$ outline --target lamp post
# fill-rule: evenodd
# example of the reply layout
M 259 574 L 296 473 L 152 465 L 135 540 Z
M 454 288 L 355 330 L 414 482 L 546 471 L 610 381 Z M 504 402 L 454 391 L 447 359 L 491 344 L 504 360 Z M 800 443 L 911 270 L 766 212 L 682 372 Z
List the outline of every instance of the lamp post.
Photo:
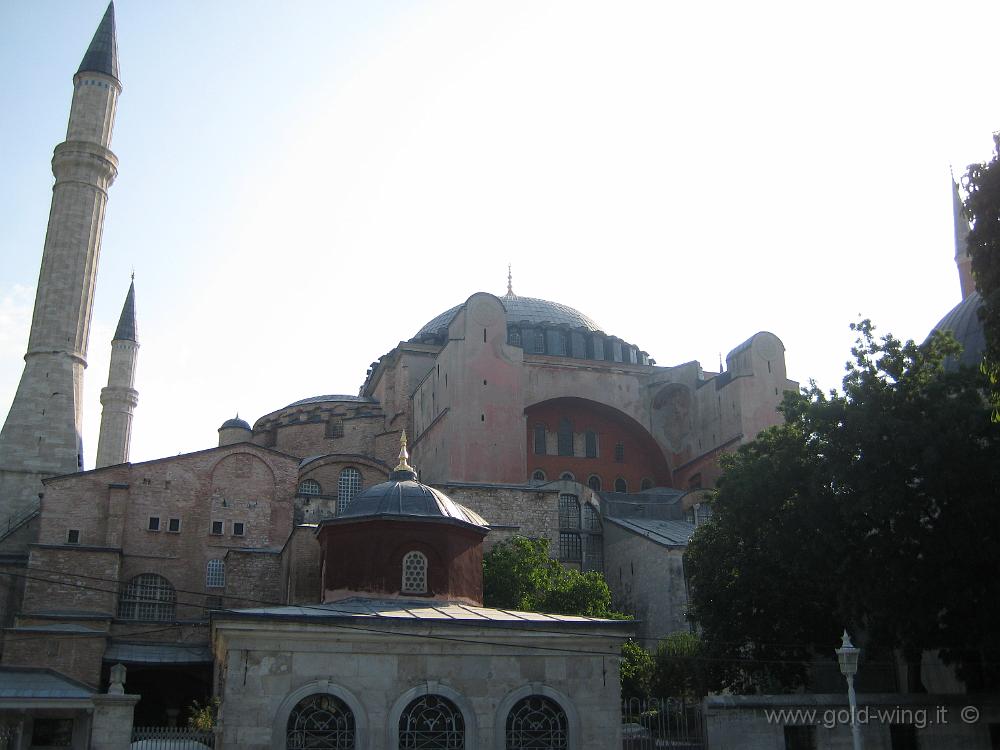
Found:
M 851 719 L 851 727 L 853 746 L 854 750 L 862 750 L 862 742 L 860 732 L 860 727 L 857 721 L 857 704 L 854 686 L 854 676 L 857 671 L 860 650 L 851 643 L 846 628 L 843 634 L 841 648 L 836 649 L 840 670 L 845 677 L 847 682 Z

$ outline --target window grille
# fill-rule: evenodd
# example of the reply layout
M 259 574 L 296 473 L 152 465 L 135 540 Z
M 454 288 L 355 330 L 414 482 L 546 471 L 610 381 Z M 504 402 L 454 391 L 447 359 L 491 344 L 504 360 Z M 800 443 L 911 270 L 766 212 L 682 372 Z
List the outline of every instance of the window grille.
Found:
M 581 534 L 575 533 L 560 532 L 560 560 L 571 562 L 581 562 L 582 554 Z
M 321 486 L 315 479 L 307 479 L 300 483 L 298 490 L 298 494 L 312 496 L 321 494 Z
M 521 750 L 528 747 L 534 750 L 565 750 L 569 747 L 568 740 L 568 722 L 565 713 L 557 703 L 543 696 L 531 695 L 517 702 L 511 709 L 506 719 L 505 736 L 505 750 Z
M 224 561 L 220 559 L 213 559 L 208 561 L 206 571 L 206 587 L 225 587 L 225 582 Z
M 534 428 L 534 453 L 537 455 L 546 455 L 546 427 L 542 424 L 537 424 Z
M 545 340 L 544 333 L 540 331 L 536 331 L 534 337 L 534 353 L 545 353 Z
M 327 423 L 327 437 L 334 438 L 342 438 L 344 435 L 344 429 L 343 420 L 338 418 L 339 419 L 330 419 Z
M 232 532 L 233 536 L 237 536 L 242 537 L 245 533 L 245 527 L 244 523 L 240 522 L 233 522 Z
M 585 435 L 585 455 L 589 458 L 597 458 L 597 434 L 593 431 L 587 431 Z
M 584 505 L 583 511 L 584 527 L 587 531 L 596 532 L 602 532 L 602 527 L 599 512 L 594 506 L 588 503 Z
M 588 485 L 590 489 L 596 492 L 601 491 L 601 480 L 599 476 L 595 475 L 591 475 L 588 480 Z
M 546 477 L 544 472 L 540 470 L 536 470 L 532 475 L 532 479 L 536 481 L 545 481 Z
M 615 492 L 625 493 L 628 491 L 626 479 L 620 477 L 615 480 L 614 489 L 615 487 Z
M 587 537 L 586 551 L 583 568 L 585 572 L 594 571 L 599 572 L 603 572 L 603 561 L 602 536 L 595 534 Z
M 508 343 L 513 346 L 518 346 L 519 348 L 522 344 L 521 335 L 519 331 L 515 329 L 511 329 L 508 334 Z
M 404 556 L 402 564 L 402 592 L 407 593 L 427 593 L 427 580 L 428 562 L 426 556 L 418 551 L 411 551 Z
M 361 476 L 360 471 L 353 467 L 349 467 L 344 469 L 340 472 L 338 484 L 337 514 L 344 512 L 361 488 Z
M 571 421 L 567 418 L 562 418 L 559 423 L 558 440 L 558 454 L 561 456 L 574 456 L 573 435 L 573 426 Z
M 560 529 L 579 529 L 581 517 L 578 499 L 575 495 L 567 494 L 560 494 L 559 501 L 559 525 Z
M 565 472 L 560 475 L 560 479 L 566 481 L 575 481 L 575 476 L 570 472 Z
M 286 747 L 295 750 L 315 749 L 320 750 L 354 750 L 356 743 L 355 719 L 352 712 L 345 702 L 336 696 L 325 694 L 315 694 L 300 701 L 291 711 L 286 727 Z
M 398 747 L 402 750 L 465 750 L 465 731 L 463 714 L 453 702 L 439 695 L 425 695 L 411 702 L 401 714 L 398 727 L 399 735 Z
M 164 578 L 156 574 L 148 573 L 133 577 L 119 597 L 118 617 L 124 619 L 151 621 L 169 621 L 174 619 L 176 599 L 176 594 L 172 585 Z

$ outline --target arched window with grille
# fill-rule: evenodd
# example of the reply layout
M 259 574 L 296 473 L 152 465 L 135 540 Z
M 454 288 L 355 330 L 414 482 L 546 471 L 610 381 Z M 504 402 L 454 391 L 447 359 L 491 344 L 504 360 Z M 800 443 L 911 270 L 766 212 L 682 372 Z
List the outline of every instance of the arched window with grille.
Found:
M 588 479 L 588 485 L 592 491 L 598 492 L 601 491 L 601 478 L 597 475 L 591 475 Z
M 343 700 L 334 695 L 324 694 L 315 694 L 300 700 L 290 712 L 286 728 L 286 748 L 297 750 L 309 748 L 328 750 L 353 750 L 356 746 L 356 730 L 354 714 Z
M 464 717 L 460 709 L 449 699 L 440 695 L 428 694 L 419 697 L 409 703 L 401 713 L 398 726 L 398 747 L 402 750 L 464 750 L 466 733 Z
M 614 492 L 625 493 L 628 491 L 626 479 L 619 477 L 615 479 L 614 488 Z
M 340 472 L 338 483 L 337 514 L 341 514 L 347 508 L 354 497 L 361 490 L 361 474 L 358 469 L 351 467 L 347 467 Z
M 298 490 L 298 494 L 303 495 L 309 495 L 309 496 L 321 494 L 321 485 L 315 479 L 306 479 L 300 483 Z
M 427 592 L 427 584 L 428 562 L 427 557 L 420 551 L 410 551 L 402 559 L 402 577 L 401 592 L 406 593 L 418 593 L 422 594 Z
M 225 587 L 225 576 L 224 561 L 221 559 L 213 559 L 208 561 L 206 568 L 206 586 L 212 588 Z
M 573 435 L 573 426 L 572 422 L 569 418 L 565 417 L 559 420 L 558 437 L 558 455 L 563 456 L 574 456 Z
M 546 477 L 545 472 L 541 470 L 537 470 L 533 472 L 532 479 L 535 481 L 545 481 Z
M 527 748 L 534 750 L 566 750 L 569 746 L 568 720 L 565 711 L 554 701 L 542 695 L 530 695 L 516 702 L 507 715 L 505 725 L 505 750 L 521 750 Z
M 520 347 L 522 343 L 521 335 L 519 330 L 514 328 L 510 328 L 508 332 L 508 344 L 514 346 Z
M 176 594 L 174 588 L 167 579 L 152 573 L 146 573 L 133 577 L 119 596 L 118 617 L 124 619 L 151 621 L 170 621 L 175 619 Z

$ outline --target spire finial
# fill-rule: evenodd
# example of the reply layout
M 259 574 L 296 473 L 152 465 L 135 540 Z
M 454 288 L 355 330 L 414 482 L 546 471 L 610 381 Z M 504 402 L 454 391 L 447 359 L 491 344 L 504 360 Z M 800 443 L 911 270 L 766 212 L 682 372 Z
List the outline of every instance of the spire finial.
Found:
M 508 263 L 507 290 L 506 296 L 511 297 L 516 296 L 513 291 L 512 286 L 512 278 L 511 265 L 512 264 Z
M 400 443 L 399 462 L 393 471 L 414 471 L 412 467 L 408 464 L 409 455 L 407 449 L 407 438 L 405 429 L 401 432 Z

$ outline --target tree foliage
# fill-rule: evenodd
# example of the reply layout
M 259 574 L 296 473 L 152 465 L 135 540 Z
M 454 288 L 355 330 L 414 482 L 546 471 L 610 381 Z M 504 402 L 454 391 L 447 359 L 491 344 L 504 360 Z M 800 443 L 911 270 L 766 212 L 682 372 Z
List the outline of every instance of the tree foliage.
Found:
M 1000 611 L 996 556 L 1000 518 L 1000 426 L 990 420 L 990 408 L 983 398 L 984 377 L 979 371 L 944 372 L 942 358 L 958 350 L 951 336 L 934 335 L 922 347 L 887 336 L 877 338 L 869 320 L 852 326 L 859 335 L 841 392 L 822 393 L 814 385 L 802 395 L 789 395 L 782 407 L 786 421 L 724 458 L 712 519 L 696 531 L 684 560 L 691 584 L 691 614 L 701 627 L 708 654 L 721 665 L 717 685 L 739 691 L 795 687 L 808 681 L 807 661 L 830 656 L 844 626 L 869 653 L 900 648 L 914 663 L 922 650 L 941 649 L 946 658 L 963 661 L 992 647 Z
M 492 607 L 561 614 L 570 614 L 621 619 L 625 616 L 612 610 L 610 590 L 603 576 L 597 572 L 582 573 L 577 570 L 565 567 L 549 556 L 549 541 L 545 539 L 531 539 L 521 536 L 516 536 L 496 544 L 484 557 L 484 604 Z
M 990 162 L 970 165 L 963 182 L 967 195 L 965 209 L 973 225 L 968 238 L 974 280 L 984 302 L 982 310 L 986 347 L 984 362 L 984 370 L 990 379 L 996 418 L 1000 418 L 1000 133 L 994 135 L 994 156 Z

